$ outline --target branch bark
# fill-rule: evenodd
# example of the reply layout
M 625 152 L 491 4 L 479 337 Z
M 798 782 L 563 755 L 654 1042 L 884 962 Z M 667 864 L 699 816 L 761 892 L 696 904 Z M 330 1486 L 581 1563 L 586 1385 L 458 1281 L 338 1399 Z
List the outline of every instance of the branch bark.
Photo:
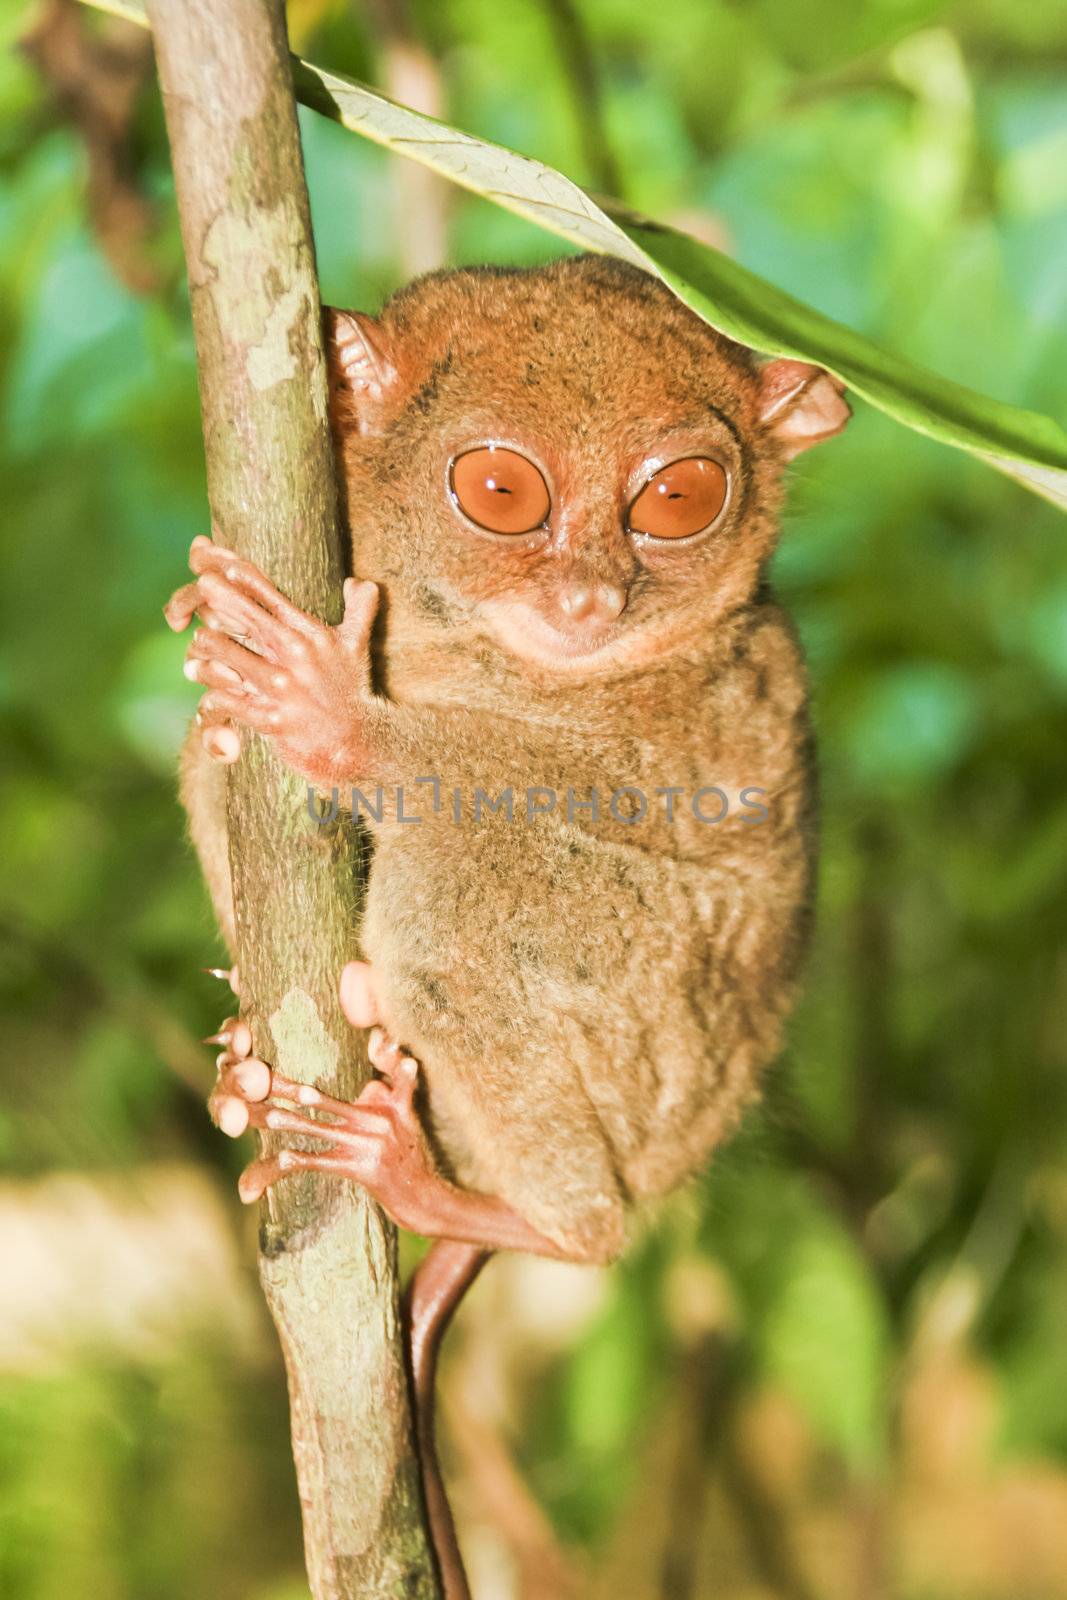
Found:
M 317 281 L 281 0 L 149 0 L 190 283 L 212 518 L 221 540 L 259 564 L 298 605 L 337 621 L 343 570 Z M 374 1600 L 399 1594 L 429 1600 L 439 1592 L 426 1539 L 399 1334 L 394 1230 L 356 1186 L 293 1175 L 268 1193 L 261 1230 L 260 1275 L 285 1355 L 309 1579 L 316 1600 Z M 351 826 L 318 827 L 307 814 L 304 787 L 282 769 L 262 742 L 254 740 L 230 776 L 229 820 L 242 998 L 257 1050 L 286 1074 L 351 1099 L 366 1075 L 365 1052 L 339 1012 L 336 977 L 353 950 L 362 887 L 358 840 Z

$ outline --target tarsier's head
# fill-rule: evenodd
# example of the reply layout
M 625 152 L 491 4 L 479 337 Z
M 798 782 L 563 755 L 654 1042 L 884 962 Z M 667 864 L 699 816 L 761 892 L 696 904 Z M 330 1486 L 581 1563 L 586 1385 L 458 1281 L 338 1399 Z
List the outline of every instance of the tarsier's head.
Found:
M 533 271 L 467 270 L 424 277 L 391 299 L 377 320 L 347 311 L 328 313 L 335 430 L 342 442 L 357 570 L 382 582 L 388 602 L 434 626 L 481 636 L 541 671 L 588 675 L 628 668 L 701 641 L 720 617 L 753 595 L 774 542 L 781 470 L 790 457 L 839 431 L 850 414 L 838 383 L 822 370 L 790 359 L 765 363 L 710 328 L 654 278 L 608 257 L 579 257 Z

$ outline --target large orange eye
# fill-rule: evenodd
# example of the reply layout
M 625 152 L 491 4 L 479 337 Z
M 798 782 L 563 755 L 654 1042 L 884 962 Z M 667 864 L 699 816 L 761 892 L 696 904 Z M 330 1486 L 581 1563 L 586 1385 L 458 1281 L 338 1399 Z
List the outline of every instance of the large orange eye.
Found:
M 659 539 L 680 539 L 699 532 L 715 520 L 724 505 L 727 492 L 727 476 L 720 464 L 710 458 L 694 457 L 676 461 L 662 468 L 650 478 L 630 507 L 628 525 L 631 531 L 648 534 Z
M 529 533 L 544 523 L 550 510 L 550 496 L 542 474 L 531 461 L 514 451 L 498 446 L 487 446 L 467 451 L 454 461 L 451 473 L 452 489 L 459 506 L 469 519 L 482 528 L 502 534 Z

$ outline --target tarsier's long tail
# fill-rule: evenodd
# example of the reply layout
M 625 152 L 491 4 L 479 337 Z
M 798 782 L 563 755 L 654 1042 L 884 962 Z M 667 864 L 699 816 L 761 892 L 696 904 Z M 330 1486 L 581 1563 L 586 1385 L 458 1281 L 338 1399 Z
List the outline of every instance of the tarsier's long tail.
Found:
M 470 1600 L 470 1592 L 437 1457 L 435 1437 L 435 1378 L 440 1342 L 463 1295 L 487 1261 L 490 1253 L 473 1245 L 441 1239 L 435 1242 L 413 1276 L 405 1302 L 408 1362 L 425 1503 L 431 1537 L 437 1559 L 445 1600 Z

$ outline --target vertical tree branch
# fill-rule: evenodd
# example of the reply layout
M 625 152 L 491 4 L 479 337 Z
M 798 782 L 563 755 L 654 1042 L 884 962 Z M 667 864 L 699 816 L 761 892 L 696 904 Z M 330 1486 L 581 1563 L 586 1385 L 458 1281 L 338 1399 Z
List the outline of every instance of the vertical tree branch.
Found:
M 263 567 L 298 604 L 332 621 L 339 615 L 342 564 L 317 283 L 281 0 L 149 0 L 190 281 L 212 516 L 220 538 Z M 398 1332 L 394 1231 L 357 1187 L 305 1175 L 288 1178 L 269 1194 L 261 1233 L 261 1277 L 284 1351 L 290 1387 L 294 1452 L 303 1511 L 308 1571 L 315 1600 L 367 1600 L 401 1594 L 427 1600 L 438 1593 L 426 1542 Z M 366 1070 L 359 1042 L 342 1018 L 336 996 L 339 968 L 352 954 L 361 884 L 358 842 L 351 827 L 319 828 L 307 814 L 304 787 L 284 771 L 261 742 L 254 741 L 230 776 L 229 821 L 243 1001 L 258 1051 L 289 1075 L 351 1098 Z

